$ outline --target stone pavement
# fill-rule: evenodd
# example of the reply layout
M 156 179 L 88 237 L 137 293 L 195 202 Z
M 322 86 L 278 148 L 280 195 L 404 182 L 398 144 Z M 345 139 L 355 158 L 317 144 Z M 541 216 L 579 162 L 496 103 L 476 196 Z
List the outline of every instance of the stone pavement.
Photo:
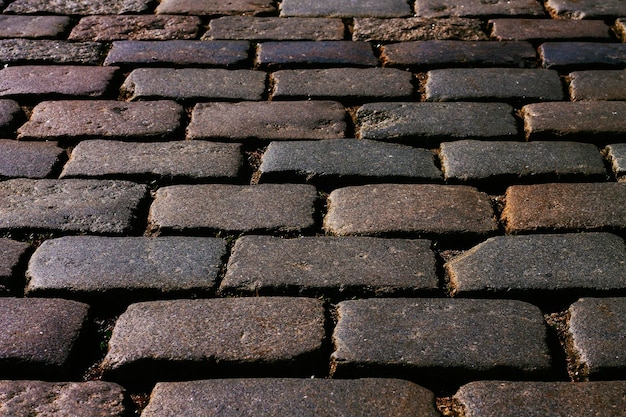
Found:
M 422 416 L 626 416 L 626 3 L 622 0 L 109 0 L 0 0 L 0 417 L 43 416 Z

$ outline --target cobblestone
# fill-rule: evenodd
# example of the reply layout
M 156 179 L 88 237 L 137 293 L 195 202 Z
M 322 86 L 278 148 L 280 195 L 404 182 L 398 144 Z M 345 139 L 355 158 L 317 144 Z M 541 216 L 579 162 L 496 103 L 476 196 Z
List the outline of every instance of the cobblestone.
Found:
M 208 30 L 201 39 L 213 40 L 217 39 L 254 40 L 258 41 L 269 40 L 275 41 L 282 40 L 312 40 L 317 41 L 340 40 L 344 39 L 345 26 L 340 19 L 326 18 L 290 18 L 235 16 L 225 16 L 210 21 Z
M 573 70 L 602 68 L 603 69 L 622 69 L 626 67 L 626 44 L 587 42 L 548 42 L 543 44 L 539 47 L 539 51 L 544 67 L 560 70 L 565 70 L 569 71 Z
M 502 41 L 530 41 L 563 40 L 581 40 L 591 41 L 608 40 L 611 38 L 610 29 L 603 21 L 597 20 L 585 20 L 581 21 L 562 19 L 512 19 L 495 19 L 488 21 L 491 26 L 491 36 L 497 40 Z
M 101 59 L 101 44 L 93 42 L 87 42 L 73 43 L 55 40 L 43 40 L 21 39 L 8 39 L 0 40 L 0 63 L 7 65 L 40 64 L 65 64 L 88 65 L 98 65 Z
M 613 144 L 608 146 L 607 147 L 607 153 L 611 166 L 616 177 L 621 180 L 625 176 L 626 172 L 626 144 Z
M 569 74 L 570 80 L 569 90 L 572 100 L 578 101 L 581 100 L 619 100 L 626 101 L 626 71 L 622 70 L 606 71 L 598 70 L 600 71 L 587 71 L 573 72 Z
M 66 16 L 30 16 L 8 15 L 2 15 L 0 18 L 0 38 L 53 38 L 61 36 L 70 23 L 70 18 Z
M 16 271 L 19 265 L 23 260 L 28 248 L 28 244 L 10 239 L 0 238 L 0 253 L 2 253 L 2 257 L 0 259 L 0 294 L 5 297 L 17 283 L 15 280 Z
M 83 17 L 71 31 L 69 39 L 75 41 L 88 41 L 107 42 L 119 40 L 161 40 L 184 39 L 195 39 L 198 34 L 201 21 L 198 16 L 181 16 L 140 15 L 136 16 L 91 16 Z
M 471 0 L 460 3 L 453 0 L 415 0 L 415 12 L 417 16 L 430 17 L 467 16 L 467 17 L 476 16 L 476 17 L 488 15 L 517 16 L 540 16 L 544 14 L 542 6 L 538 2 L 531 0 L 493 0 L 489 1 L 479 0 Z
M 385 18 L 409 16 L 411 13 L 411 9 L 408 3 L 402 0 L 363 0 L 357 3 L 350 0 L 319 0 L 315 3 L 311 3 L 305 0 L 282 0 L 280 7 L 282 17 L 298 16 L 319 17 L 340 17 L 344 18 L 357 17 L 376 17 Z
M 116 14 L 139 13 L 147 11 L 150 0 L 110 0 L 106 2 L 102 2 L 97 0 L 83 0 L 79 1 L 65 0 L 14 0 L 4 11 L 19 14 L 55 14 L 78 15 L 101 14 Z
M 20 142 L 13 140 L 0 139 L 0 177 L 13 178 L 25 177 L 26 178 L 44 178 L 49 176 L 52 172 L 53 168 L 59 164 L 64 151 L 53 142 L 38 143 L 36 142 Z
M 0 133 L 4 134 L 13 126 L 23 113 L 18 103 L 13 100 L 5 99 L 0 99 Z
M 392 18 L 387 19 L 373 18 L 354 18 L 353 41 L 378 41 L 395 42 L 437 40 L 464 40 L 468 41 L 487 40 L 488 38 L 481 28 L 480 20 L 476 19 L 457 18 L 441 19 L 432 19 L 418 17 Z
M 622 41 L 622 42 L 626 42 L 626 18 L 620 18 L 622 19 L 617 19 L 615 23 L 615 31 L 619 38 L 620 36 Z
M 626 6 L 621 0 L 609 0 L 598 3 L 594 1 L 584 0 L 546 0 L 546 9 L 554 16 L 578 19 L 600 19 L 626 15 Z
M 344 66 L 367 67 L 376 66 L 378 61 L 370 44 L 366 42 L 342 41 L 284 41 L 282 42 L 265 42 L 258 45 L 256 61 L 260 66 L 271 68 L 286 68 L 308 66 Z
M 237 14 L 256 15 L 260 14 L 271 13 L 275 11 L 274 2 L 271 0 L 231 0 L 227 2 L 219 0 L 162 0 L 155 10 L 160 14 L 180 14 L 203 15 L 226 15 Z

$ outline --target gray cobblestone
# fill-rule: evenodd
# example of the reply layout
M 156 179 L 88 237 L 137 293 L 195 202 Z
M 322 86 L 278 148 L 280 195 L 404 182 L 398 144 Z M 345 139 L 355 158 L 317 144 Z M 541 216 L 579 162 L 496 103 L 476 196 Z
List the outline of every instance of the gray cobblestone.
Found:
M 492 25 L 491 36 L 497 40 L 502 41 L 524 41 L 557 40 L 608 40 L 611 38 L 610 29 L 603 21 L 597 20 L 540 19 L 512 19 L 493 19 L 488 22 Z
M 70 18 L 67 16 L 31 16 L 9 15 L 2 15 L 0 18 L 0 38 L 53 38 L 62 35 L 65 29 L 70 23 Z
M 431 19 L 418 17 L 410 18 L 392 18 L 388 19 L 372 18 L 354 18 L 353 41 L 378 41 L 397 42 L 425 40 L 456 40 L 460 39 L 468 41 L 487 40 L 488 38 L 481 28 L 480 20 L 476 19 L 457 18 L 441 19 Z
M 90 42 L 73 43 L 57 40 L 5 39 L 0 41 L 0 62 L 5 65 L 28 64 L 39 64 L 43 63 L 54 64 L 98 65 L 101 59 L 101 53 L 102 51 L 100 43 Z
M 626 101 L 626 70 L 616 70 L 612 71 L 606 70 L 599 70 L 597 71 L 587 71 L 573 72 L 569 74 L 570 80 L 569 90 L 572 100 L 578 101 L 581 100 L 619 100 Z
M 0 177 L 16 178 L 20 177 L 33 178 L 44 178 L 50 175 L 53 169 L 61 160 L 64 150 L 58 147 L 56 143 L 52 142 L 39 143 L 35 142 L 21 142 L 13 140 L 8 140 L 0 139 Z
M 622 43 L 577 42 L 546 42 L 539 47 L 539 53 L 544 66 L 542 67 L 560 70 L 569 70 L 592 69 L 600 68 L 605 69 L 622 69 L 626 67 L 626 44 Z
M 402 0 L 362 0 L 356 3 L 350 0 L 319 0 L 313 3 L 306 0 L 282 0 L 280 7 L 280 15 L 283 17 L 298 16 L 317 17 L 340 17 L 344 18 L 355 17 L 384 17 L 382 18 L 409 16 L 411 13 L 411 9 L 408 3 Z
M 531 0 L 495 0 L 491 1 L 477 0 L 473 0 L 465 1 L 461 3 L 453 0 L 416 0 L 415 5 L 415 11 L 417 16 L 428 17 L 467 16 L 501 15 L 504 16 L 540 16 L 544 14 L 543 8 L 537 1 Z
M 150 15 L 128 16 L 91 16 L 83 17 L 71 31 L 69 39 L 75 41 L 90 41 L 107 42 L 119 40 L 160 40 L 183 39 L 193 39 L 198 35 L 201 22 L 200 18 L 196 16 L 170 16 Z
M 235 16 L 225 16 L 210 21 L 208 30 L 201 39 L 233 39 L 262 41 L 267 40 L 313 40 L 317 41 L 330 40 L 342 40 L 344 36 L 344 24 L 340 19 L 328 18 L 290 18 Z
M 19 117 L 23 115 L 22 110 L 16 101 L 7 99 L 0 99 L 0 133 L 5 134 L 16 122 Z
M 342 41 L 284 41 L 282 42 L 265 42 L 258 45 L 256 60 L 259 65 L 270 68 L 287 68 L 307 66 L 322 66 L 326 67 L 335 66 L 373 67 L 378 65 L 378 61 L 370 44 L 366 42 Z
M 14 0 L 4 11 L 19 14 L 55 14 L 78 15 L 101 14 L 112 14 L 139 13 L 147 11 L 150 0 L 111 0 L 104 2 L 97 0 L 84 0 L 80 1 L 66 0 Z
M 13 287 L 18 285 L 15 281 L 16 269 L 21 262 L 29 246 L 27 243 L 12 240 L 3 238 L 0 238 L 0 253 L 2 253 L 0 260 L 0 295 L 6 295 Z
M 160 14 L 180 14 L 203 15 L 228 15 L 235 14 L 256 15 L 260 14 L 271 13 L 275 11 L 274 2 L 271 0 L 231 0 L 227 2 L 220 0 L 162 0 L 155 10 Z
M 626 174 L 626 144 L 614 144 L 607 146 L 607 154 L 612 168 L 615 175 L 618 179 L 622 180 Z

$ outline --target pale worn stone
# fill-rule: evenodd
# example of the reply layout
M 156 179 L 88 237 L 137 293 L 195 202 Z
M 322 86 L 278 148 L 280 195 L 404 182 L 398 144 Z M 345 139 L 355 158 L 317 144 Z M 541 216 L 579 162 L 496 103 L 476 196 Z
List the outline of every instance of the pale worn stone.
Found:
M 626 4 L 620 0 L 607 0 L 600 2 L 589 0 L 546 0 L 546 8 L 554 17 L 564 17 L 576 19 L 597 19 L 626 16 Z
M 147 11 L 151 0 L 108 0 L 104 2 L 99 0 L 14 0 L 4 11 L 19 14 L 43 14 L 76 15 L 109 14 L 139 13 Z
M 229 15 L 233 14 L 254 15 L 271 13 L 275 11 L 274 1 L 270 0 L 231 0 L 227 1 L 219 0 L 162 0 L 156 8 L 157 14 L 179 14 L 202 15 Z
M 88 41 L 107 42 L 119 40 L 160 40 L 183 39 L 194 39 L 198 34 L 201 21 L 198 16 L 173 16 L 147 15 L 123 16 L 91 16 L 83 17 L 71 31 L 69 39 L 75 41 Z
M 52 170 L 61 160 L 64 150 L 58 146 L 53 142 L 24 142 L 0 139 L 0 177 L 6 177 L 44 178 L 51 174 Z
M 585 100 L 613 100 L 626 101 L 626 70 L 599 70 L 595 71 L 585 71 L 573 72 L 569 74 L 570 82 L 569 89 L 572 100 L 578 101 Z
M 313 40 L 317 41 L 330 40 L 343 40 L 345 29 L 341 19 L 327 18 L 290 18 L 268 17 L 234 16 L 226 16 L 210 20 L 208 31 L 201 38 L 210 40 L 225 39 L 254 40 L 258 41 L 265 40 Z
M 403 0 L 361 0 L 357 2 L 350 0 L 319 0 L 312 2 L 305 0 L 283 0 L 280 5 L 280 15 L 283 17 L 298 16 L 319 17 L 340 17 L 344 18 L 355 17 L 384 17 L 382 18 L 410 16 L 411 9 L 408 3 Z
M 99 65 L 101 57 L 102 48 L 101 44 L 94 42 L 86 42 L 74 43 L 63 41 L 54 40 L 28 39 L 21 39 L 8 39 L 0 40 L 0 63 L 7 65 L 38 64 L 42 63 L 51 64 Z
M 61 35 L 70 23 L 70 16 L 34 16 L 12 15 L 2 15 L 0 18 L 0 38 L 53 38 Z
M 466 0 L 462 2 L 451 0 L 415 0 L 415 14 L 420 17 L 442 17 L 455 16 L 474 17 L 499 15 L 504 16 L 540 16 L 544 15 L 543 6 L 535 0 Z
M 418 17 L 411 17 L 407 18 L 392 18 L 388 19 L 372 18 L 354 18 L 353 41 L 375 41 L 398 42 L 425 40 L 462 40 L 469 41 L 488 40 L 487 36 L 482 29 L 480 20 L 476 19 L 457 18 L 441 19 L 433 19 Z
M 491 36 L 500 41 L 508 40 L 513 41 L 567 40 L 608 40 L 611 38 L 610 29 L 602 20 L 586 20 L 580 21 L 564 19 L 510 19 L 493 19 L 489 21 L 491 28 Z
M 626 175 L 626 144 L 612 144 L 606 147 L 606 151 L 612 168 L 615 175 L 619 180 L 623 180 Z

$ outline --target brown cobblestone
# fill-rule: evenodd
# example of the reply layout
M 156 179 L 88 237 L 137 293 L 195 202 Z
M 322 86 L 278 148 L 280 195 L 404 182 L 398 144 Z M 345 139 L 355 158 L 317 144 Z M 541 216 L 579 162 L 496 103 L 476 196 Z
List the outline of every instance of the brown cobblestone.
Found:
M 318 0 L 313 3 L 306 0 L 282 0 L 280 7 L 282 17 L 297 16 L 320 17 L 340 17 L 344 18 L 357 17 L 385 17 L 383 18 L 409 16 L 412 10 L 407 2 L 402 0 L 362 0 L 356 3 L 350 0 Z
M 626 42 L 626 18 L 621 18 L 616 20 L 615 25 L 615 31 L 617 35 L 621 38 L 622 42 Z
M 59 163 L 64 152 L 64 150 L 58 147 L 56 143 L 52 142 L 38 143 L 40 142 L 21 142 L 13 140 L 6 140 L 0 139 L 0 177 L 9 177 L 44 178 L 50 175 L 53 168 Z
M 316 41 L 339 40 L 344 39 L 345 26 L 340 19 L 326 18 L 296 18 L 233 16 L 225 16 L 210 21 L 208 31 L 203 35 L 202 39 L 214 40 L 219 39 L 252 40 L 261 41 L 268 40 L 272 41 L 285 40 L 312 40 Z
M 494 19 L 489 21 L 492 27 L 491 36 L 500 41 L 524 41 L 557 40 L 608 40 L 611 38 L 610 29 L 602 20 L 587 20 L 547 19 Z
M 626 15 L 626 5 L 623 1 L 617 0 L 606 0 L 602 2 L 598 2 L 591 0 L 546 0 L 546 8 L 554 17 L 566 17 L 576 19 L 588 19 L 592 18 L 599 19 L 604 18 L 617 17 Z
M 201 21 L 198 16 L 172 16 L 150 15 L 140 15 L 138 16 L 91 16 L 83 17 L 70 33 L 69 39 L 75 41 L 88 41 L 107 42 L 119 40 L 160 40 L 183 39 L 193 39 L 197 37 Z
M 617 100 L 626 101 L 626 70 L 607 71 L 600 70 L 598 71 L 584 71 L 569 73 L 570 81 L 569 89 L 572 100 L 576 101 L 583 100 Z
M 606 147 L 608 148 L 606 150 L 612 168 L 615 175 L 619 180 L 623 180 L 626 175 L 626 144 L 613 144 Z
M 459 2 L 454 0 L 416 0 L 415 5 L 415 12 L 417 16 L 426 17 L 444 17 L 453 16 L 476 17 L 488 15 L 517 16 L 539 16 L 544 15 L 543 8 L 539 2 L 532 0 L 493 0 L 489 1 L 479 0 L 467 0 L 463 2 Z
M 225 15 L 238 14 L 255 15 L 267 13 L 271 13 L 275 11 L 274 2 L 271 0 L 230 0 L 226 2 L 219 0 L 162 0 L 155 10 L 159 14 L 180 14 L 203 15 Z
M 0 38 L 52 38 L 59 37 L 70 23 L 70 18 L 67 16 L 30 16 L 8 15 L 2 15 L 0 18 Z
M 395 42 L 435 40 L 457 40 L 476 41 L 489 39 L 481 27 L 480 20 L 476 19 L 457 18 L 441 19 L 416 18 L 393 18 L 389 19 L 369 18 L 354 18 L 353 41 L 378 41 Z

